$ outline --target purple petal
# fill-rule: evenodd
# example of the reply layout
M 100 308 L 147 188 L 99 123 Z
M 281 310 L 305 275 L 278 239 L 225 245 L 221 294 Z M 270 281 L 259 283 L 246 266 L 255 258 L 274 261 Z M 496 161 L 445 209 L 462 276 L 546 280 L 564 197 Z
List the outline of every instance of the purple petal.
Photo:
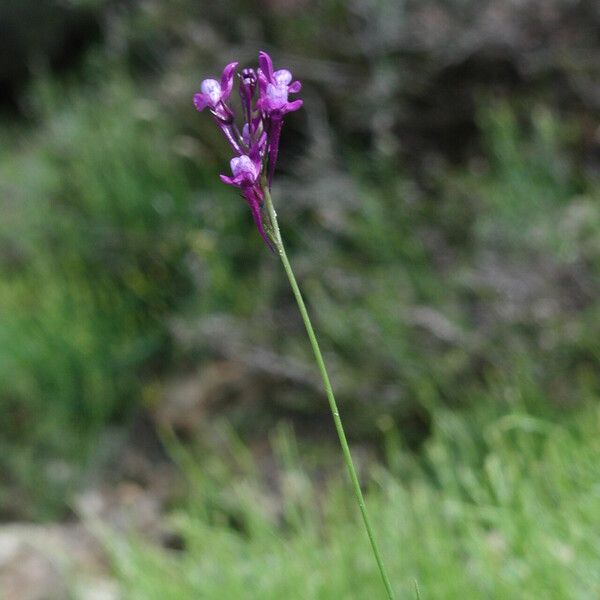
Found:
M 291 93 L 298 93 L 301 89 L 302 85 L 300 81 L 293 81 L 288 87 L 288 92 Z
M 201 86 L 201 91 L 205 98 L 207 105 L 214 108 L 220 100 L 222 96 L 222 89 L 220 83 L 214 79 L 209 78 L 202 81 Z
M 271 59 L 269 55 L 263 51 L 259 51 L 259 65 L 262 72 L 270 83 L 273 79 L 273 64 Z
M 250 128 L 250 124 L 246 122 L 243 126 L 242 133 L 242 139 L 244 143 L 247 147 L 250 147 L 251 141 Z
M 265 94 L 267 86 L 269 82 L 265 73 L 263 73 L 262 69 L 259 68 L 257 72 L 258 83 L 259 93 L 262 97 Z
M 273 82 L 278 86 L 282 85 L 289 86 L 292 80 L 292 75 L 290 71 L 286 69 L 281 69 L 273 72 Z
M 235 177 L 242 176 L 244 180 L 253 183 L 256 181 L 260 173 L 260 163 L 255 160 L 246 154 L 241 154 L 243 155 L 231 159 L 230 164 L 231 169 Z
M 268 84 L 267 87 L 265 96 L 266 100 L 265 104 L 268 110 L 275 110 L 284 107 L 288 101 L 288 91 L 287 86 Z
M 239 63 L 237 62 L 234 62 L 227 64 L 223 71 L 221 79 L 221 87 L 222 93 L 221 100 L 227 100 L 231 93 L 233 87 L 233 83 L 234 73 Z
M 229 185 L 234 185 L 235 187 L 234 179 L 233 179 L 230 177 L 223 174 L 219 174 L 221 175 L 219 176 L 222 182 Z
M 202 111 L 207 105 L 206 96 L 202 93 L 197 93 L 195 94 L 194 95 L 193 100 L 195 107 L 198 111 Z
M 295 111 L 301 108 L 303 104 L 303 99 L 299 99 L 292 102 L 287 103 L 283 110 L 286 113 Z

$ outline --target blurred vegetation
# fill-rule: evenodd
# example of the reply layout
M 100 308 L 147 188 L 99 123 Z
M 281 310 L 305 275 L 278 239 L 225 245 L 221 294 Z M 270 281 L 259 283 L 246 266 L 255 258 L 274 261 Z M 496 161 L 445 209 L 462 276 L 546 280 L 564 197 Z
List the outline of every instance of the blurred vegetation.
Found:
M 480 405 L 467 413 L 440 408 L 435 413 L 431 436 L 418 459 L 405 452 L 392 428 L 386 436 L 390 471 L 375 469 L 368 499 L 391 578 L 399 598 L 415 598 L 415 577 L 423 598 L 476 599 L 535 598 L 584 600 L 599 594 L 600 582 L 597 566 L 600 559 L 600 540 L 592 534 L 600 509 L 598 461 L 600 457 L 599 414 L 597 403 L 556 422 L 550 419 L 545 397 L 527 377 L 517 382 L 496 383 Z M 345 482 L 329 479 L 326 487 L 314 483 L 315 477 L 306 470 L 306 448 L 297 446 L 289 431 L 282 430 L 272 439 L 279 465 L 276 482 L 264 478 L 238 445 L 228 441 L 207 459 L 176 448 L 174 452 L 190 480 L 189 503 L 172 514 L 172 526 L 179 535 L 178 550 L 153 547 L 134 539 L 127 543 L 107 537 L 114 563 L 129 598 L 151 600 L 166 598 L 306 599 L 377 598 L 383 594 L 381 583 Z
M 90 24 L 89 46 L 73 43 L 65 60 L 42 44 L 30 43 L 0 75 L 13 83 L 0 128 L 0 203 L 0 411 L 0 517 L 45 518 L 64 514 L 87 466 L 103 461 L 112 430 L 126 428 L 133 415 L 145 412 L 187 434 L 198 425 L 188 405 L 178 406 L 173 389 L 178 381 L 196 377 L 202 421 L 224 414 L 243 435 L 264 436 L 281 418 L 295 421 L 300 435 L 330 434 L 329 419 L 299 319 L 279 267 L 255 233 L 244 204 L 219 184 L 217 174 L 226 167 L 227 150 L 206 116 L 195 114 L 189 100 L 204 74 L 216 73 L 225 60 L 253 61 L 258 48 L 265 48 L 303 80 L 306 109 L 286 122 L 280 172 L 274 191 L 296 270 L 312 309 L 353 440 L 379 439 L 382 421 L 398 426 L 411 450 L 422 448 L 451 407 L 496 403 L 488 382 L 516 372 L 527 372 L 549 410 L 578 407 L 599 394 L 600 320 L 600 217 L 596 120 L 599 110 L 590 87 L 597 65 L 571 50 L 599 54 L 593 33 L 600 23 L 595 3 L 535 3 L 432 2 L 264 2 L 195 3 L 190 1 L 122 3 L 97 1 L 64 3 L 65 14 L 50 20 L 29 9 L 50 32 L 72 31 L 80 17 Z

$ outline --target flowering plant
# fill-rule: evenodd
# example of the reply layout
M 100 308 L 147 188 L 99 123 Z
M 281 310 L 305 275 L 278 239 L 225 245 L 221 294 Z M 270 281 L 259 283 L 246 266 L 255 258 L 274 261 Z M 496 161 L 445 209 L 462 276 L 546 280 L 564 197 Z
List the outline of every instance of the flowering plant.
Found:
M 239 90 L 243 114 L 245 122 L 241 131 L 236 125 L 234 112 L 229 102 L 232 91 L 237 62 L 232 62 L 224 68 L 220 82 L 215 79 L 205 79 L 201 84 L 199 92 L 194 95 L 194 103 L 197 110 L 209 109 L 214 120 L 225 136 L 235 154 L 230 163 L 233 178 L 222 174 L 220 179 L 225 183 L 239 188 L 250 209 L 257 228 L 267 245 L 273 247 L 264 226 L 261 209 L 264 205 L 264 194 L 261 176 L 266 173 L 270 190 L 278 154 L 279 140 L 285 114 L 300 109 L 303 103 L 301 99 L 289 101 L 289 93 L 299 93 L 301 86 L 299 81 L 292 81 L 292 74 L 288 69 L 273 70 L 272 60 L 266 52 L 259 52 L 259 69 L 246 68 L 241 71 Z
M 302 83 L 293 80 L 291 72 L 286 69 L 274 70 L 272 60 L 266 52 L 260 51 L 258 69 L 244 68 L 239 75 L 239 90 L 244 121 L 241 131 L 235 122 L 235 115 L 230 102 L 238 62 L 232 62 L 224 68 L 220 81 L 210 78 L 202 81 L 199 92 L 194 95 L 194 103 L 197 110 L 201 111 L 208 108 L 216 124 L 221 130 L 234 153 L 230 163 L 232 176 L 220 174 L 221 181 L 239 189 L 250 209 L 258 231 L 268 246 L 279 254 L 301 314 L 322 379 L 354 491 L 374 555 L 389 599 L 393 600 L 393 593 L 374 535 L 330 381 L 314 330 L 298 285 L 286 254 L 270 192 L 278 154 L 280 136 L 285 115 L 301 108 L 304 102 L 300 99 L 290 100 L 288 95 L 300 92 Z

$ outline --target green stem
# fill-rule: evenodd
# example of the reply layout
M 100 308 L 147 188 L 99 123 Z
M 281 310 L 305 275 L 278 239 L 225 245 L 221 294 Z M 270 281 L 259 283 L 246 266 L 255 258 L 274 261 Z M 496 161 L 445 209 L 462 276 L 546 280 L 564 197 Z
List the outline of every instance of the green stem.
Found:
M 267 185 L 264 185 L 265 202 L 269 215 L 272 228 L 272 238 L 285 270 L 303 320 L 322 379 L 343 453 L 344 458 L 350 477 L 356 499 L 358 503 L 364 524 L 389 600 L 393 600 L 394 596 L 371 525 L 365 502 L 338 409 L 329 378 L 316 336 L 302 296 L 284 247 L 278 224 L 277 217 Z

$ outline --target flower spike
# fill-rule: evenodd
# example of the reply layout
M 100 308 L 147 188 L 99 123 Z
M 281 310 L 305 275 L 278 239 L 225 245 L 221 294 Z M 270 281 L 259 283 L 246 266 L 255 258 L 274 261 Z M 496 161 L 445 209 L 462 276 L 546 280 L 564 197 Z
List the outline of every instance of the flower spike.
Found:
M 230 100 L 238 63 L 233 61 L 225 67 L 219 80 L 209 78 L 202 81 L 199 92 L 194 95 L 194 104 L 198 112 L 208 108 L 215 122 L 223 133 L 235 154 L 230 163 L 232 176 L 222 174 L 220 178 L 225 183 L 239 189 L 250 208 L 257 229 L 269 247 L 273 248 L 264 226 L 262 212 L 264 203 L 263 174 L 264 172 L 270 189 L 278 154 L 278 149 L 284 115 L 301 108 L 303 101 L 298 99 L 289 102 L 289 94 L 299 93 L 301 86 L 300 81 L 294 81 L 291 72 L 286 69 L 274 70 L 271 57 L 262 50 L 258 56 L 259 69 L 244 68 L 239 75 L 239 90 L 244 120 L 241 133 L 235 123 L 235 114 L 230 104 Z M 258 88 L 258 99 L 254 98 Z

